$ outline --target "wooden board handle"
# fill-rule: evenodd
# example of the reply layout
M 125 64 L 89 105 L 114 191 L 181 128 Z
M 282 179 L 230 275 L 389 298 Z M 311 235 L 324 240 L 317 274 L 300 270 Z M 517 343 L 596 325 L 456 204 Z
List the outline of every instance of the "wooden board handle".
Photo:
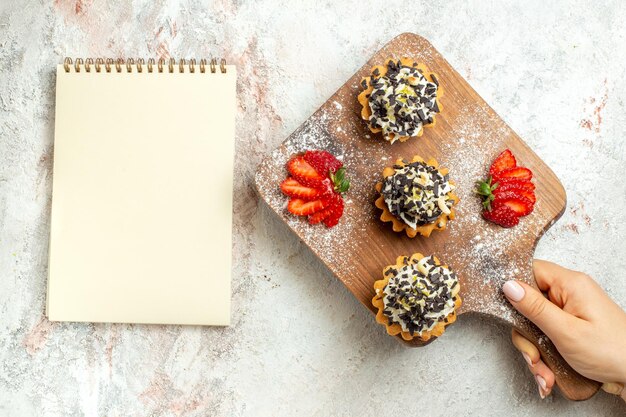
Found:
M 565 361 L 549 338 L 535 325 L 525 318 L 513 327 L 535 345 L 540 350 L 542 361 L 554 372 L 556 384 L 567 399 L 578 401 L 589 399 L 600 389 L 601 383 L 590 379 L 583 376 L 577 372 Z

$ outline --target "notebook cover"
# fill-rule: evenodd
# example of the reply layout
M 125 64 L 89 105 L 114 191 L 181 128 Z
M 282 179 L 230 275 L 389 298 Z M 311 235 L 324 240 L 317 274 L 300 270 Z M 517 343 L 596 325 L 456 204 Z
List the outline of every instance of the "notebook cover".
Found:
M 67 71 L 59 64 L 57 71 L 55 137 L 47 310 L 49 320 L 64 321 L 228 325 L 230 318 L 230 297 L 232 206 L 236 69 L 227 65 L 227 73 L 180 73 L 177 65 L 172 73 L 104 72 Z

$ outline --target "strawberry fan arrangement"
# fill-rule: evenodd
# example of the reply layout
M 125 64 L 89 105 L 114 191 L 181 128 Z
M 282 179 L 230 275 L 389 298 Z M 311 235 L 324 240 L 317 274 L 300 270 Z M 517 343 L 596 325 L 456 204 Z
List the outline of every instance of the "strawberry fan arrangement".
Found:
M 483 210 L 482 214 L 484 218 L 503 227 L 513 227 L 519 223 L 519 218 L 528 215 L 533 211 L 536 198 L 534 190 L 535 186 L 532 182 L 532 172 L 527 168 L 518 166 L 515 156 L 507 149 L 500 154 L 493 162 L 489 170 L 489 176 L 487 180 L 478 181 L 476 192 L 483 200 Z
M 343 214 L 344 204 L 342 194 L 349 190 L 350 184 L 345 175 L 346 171 L 342 162 L 335 158 L 331 153 L 321 150 L 309 150 L 302 155 L 292 158 L 287 164 L 287 169 L 290 175 L 280 186 L 282 192 L 290 198 L 287 207 L 288 211 L 295 215 L 308 217 L 309 224 L 317 224 L 323 222 L 328 228 L 336 225 Z

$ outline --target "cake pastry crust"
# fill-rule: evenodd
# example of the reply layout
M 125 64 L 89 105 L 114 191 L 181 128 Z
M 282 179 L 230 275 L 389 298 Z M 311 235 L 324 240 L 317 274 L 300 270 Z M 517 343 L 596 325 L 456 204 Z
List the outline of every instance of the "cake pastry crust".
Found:
M 382 210 L 380 220 L 384 222 L 391 222 L 393 231 L 401 233 L 404 231 L 408 237 L 413 238 L 419 234 L 425 237 L 429 237 L 433 231 L 442 231 L 446 229 L 448 221 L 456 217 L 454 206 L 460 201 L 458 196 L 452 191 L 447 194 L 447 199 L 452 201 L 452 206 L 449 213 L 442 212 L 434 221 L 421 225 L 417 225 L 413 228 L 400 218 L 399 218 L 390 211 L 383 194 L 383 182 L 378 182 L 375 187 L 379 195 L 375 202 L 375 206 Z M 448 174 L 447 168 L 440 168 L 438 163 L 433 157 L 426 161 L 416 154 L 409 163 L 402 159 L 398 159 L 393 167 L 386 167 L 382 173 L 384 179 L 397 173 L 395 167 L 403 167 L 409 164 L 417 162 L 424 162 L 428 165 L 437 169 L 444 176 Z M 455 182 L 449 179 L 449 183 L 454 186 Z
M 376 321 L 385 326 L 387 333 L 392 336 L 400 335 L 406 341 L 417 339 L 426 342 L 432 338 L 441 336 L 449 325 L 455 322 L 457 317 L 457 311 L 463 303 L 459 293 L 460 285 L 456 276 L 446 265 L 442 265 L 437 257 L 425 257 L 420 253 L 416 253 L 411 256 L 398 256 L 395 264 L 385 267 L 383 271 L 383 279 L 375 281 L 374 288 L 376 294 L 372 300 L 372 304 L 377 310 Z M 390 297 L 384 292 L 391 280 L 399 280 L 398 276 L 402 271 L 413 267 L 422 270 L 421 266 L 427 261 L 432 268 L 440 267 L 438 271 L 446 270 L 454 278 L 449 285 L 449 292 L 443 292 L 447 297 L 446 302 L 450 311 L 447 315 L 441 316 L 425 330 L 417 331 L 401 324 L 388 314 L 389 305 L 385 305 L 385 296 Z M 428 277 L 428 272 L 419 277 Z M 426 307 L 424 314 L 430 313 Z
M 369 130 L 373 133 L 382 133 L 383 139 L 392 143 L 396 141 L 404 142 L 411 138 L 423 136 L 424 128 L 433 128 L 436 124 L 436 114 L 444 110 L 439 98 L 443 97 L 444 91 L 440 84 L 437 75 L 429 70 L 426 65 L 406 57 L 403 57 L 398 60 L 390 58 L 385 61 L 385 65 L 377 65 L 371 68 L 370 76 L 362 78 L 361 85 L 364 89 L 358 96 L 358 100 L 362 107 L 361 114 L 362 119 L 368 123 Z M 374 126 L 371 120 L 372 113 L 372 109 L 370 105 L 370 99 L 371 95 L 374 90 L 373 80 L 383 77 L 387 75 L 390 64 L 417 69 L 423 76 L 427 82 L 436 86 L 436 90 L 434 102 L 428 104 L 433 106 L 428 110 L 430 116 L 420 124 L 420 128 L 411 134 L 401 134 L 398 132 L 389 132 L 385 133 L 382 128 L 378 126 Z

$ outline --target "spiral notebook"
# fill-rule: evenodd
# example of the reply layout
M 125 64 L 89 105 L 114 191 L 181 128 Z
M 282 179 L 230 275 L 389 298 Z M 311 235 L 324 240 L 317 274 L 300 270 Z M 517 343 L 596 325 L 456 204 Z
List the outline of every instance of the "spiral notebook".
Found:
M 67 60 L 57 67 L 53 183 L 46 314 L 53 321 L 109 322 L 213 325 L 229 325 L 230 316 L 231 234 L 236 82 L 236 67 L 217 60 L 184 61 Z

